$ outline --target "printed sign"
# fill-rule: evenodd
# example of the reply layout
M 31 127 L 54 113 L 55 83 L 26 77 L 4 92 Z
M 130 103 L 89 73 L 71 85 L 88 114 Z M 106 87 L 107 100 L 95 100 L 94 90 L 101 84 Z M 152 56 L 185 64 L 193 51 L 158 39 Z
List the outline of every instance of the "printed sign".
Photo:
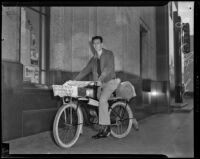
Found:
M 64 85 L 66 86 L 62 85 L 52 85 L 53 90 L 54 94 L 54 96 L 58 96 L 62 97 L 67 96 L 77 97 L 78 93 L 78 88 L 75 86 L 68 86 Z
M 25 66 L 24 69 L 24 79 L 25 81 L 29 81 L 33 83 L 39 83 L 39 67 L 27 66 Z

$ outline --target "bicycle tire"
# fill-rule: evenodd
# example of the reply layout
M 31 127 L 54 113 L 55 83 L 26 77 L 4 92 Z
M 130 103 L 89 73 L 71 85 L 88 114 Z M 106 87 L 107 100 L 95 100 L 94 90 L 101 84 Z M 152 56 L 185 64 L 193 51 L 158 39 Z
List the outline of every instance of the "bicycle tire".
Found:
M 53 125 L 53 135 L 55 140 L 57 144 L 58 145 L 63 148 L 68 148 L 73 146 L 77 141 L 81 132 L 82 132 L 83 124 L 83 117 L 80 107 L 77 108 L 77 105 L 73 103 L 67 103 L 69 104 L 65 104 L 59 108 L 58 112 L 56 114 Z M 76 111 L 74 112 L 78 114 L 77 115 L 78 121 L 77 119 L 77 127 L 75 133 L 74 137 L 69 142 L 65 143 L 64 143 L 59 135 L 59 122 L 61 118 L 62 113 L 67 109 L 69 108 L 73 108 L 71 109 Z M 69 118 L 69 115 L 68 117 L 65 115 L 66 111 L 64 114 L 64 118 L 65 117 Z M 75 125 L 76 123 L 74 125 Z
M 133 118 L 133 114 L 132 111 L 130 107 L 127 103 L 121 101 L 117 101 L 119 102 L 116 102 L 112 104 L 110 110 L 109 108 L 109 113 L 111 121 L 111 135 L 117 138 L 123 138 L 127 136 L 130 132 L 132 127 L 133 121 L 132 122 Z M 123 119 L 125 120 L 123 121 L 128 120 L 128 125 L 124 132 L 120 133 L 119 134 L 114 131 L 114 127 L 113 125 L 115 124 L 112 125 L 113 120 L 117 122 L 116 120 L 117 116 L 114 120 L 113 117 L 112 118 L 111 114 L 117 106 L 118 107 L 121 106 L 122 106 L 125 111 L 127 112 L 128 117 L 127 119 Z M 123 120 L 120 117 L 117 118 L 120 118 L 118 121 Z M 119 126 L 120 125 L 116 126 L 119 127 Z

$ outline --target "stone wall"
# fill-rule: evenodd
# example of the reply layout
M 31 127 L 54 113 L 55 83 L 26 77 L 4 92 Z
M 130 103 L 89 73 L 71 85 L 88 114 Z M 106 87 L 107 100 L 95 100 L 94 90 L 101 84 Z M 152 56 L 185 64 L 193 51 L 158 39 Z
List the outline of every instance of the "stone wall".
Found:
M 51 7 L 51 33 L 50 70 L 57 70 L 78 72 L 85 66 L 92 55 L 92 52 L 89 43 L 93 35 L 102 35 L 104 39 L 104 47 L 113 51 L 115 56 L 115 67 L 116 71 L 123 71 L 135 75 L 140 76 L 140 25 L 144 25 L 148 30 L 146 43 L 148 47 L 146 49 L 144 58 L 145 70 L 145 78 L 156 79 L 156 36 L 155 7 Z

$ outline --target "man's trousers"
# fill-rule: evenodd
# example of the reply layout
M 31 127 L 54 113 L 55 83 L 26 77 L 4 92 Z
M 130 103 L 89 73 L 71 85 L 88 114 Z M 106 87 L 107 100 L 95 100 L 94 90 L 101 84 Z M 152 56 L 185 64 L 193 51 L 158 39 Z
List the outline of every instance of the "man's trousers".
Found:
M 113 79 L 109 81 L 108 82 L 103 84 L 102 86 L 102 90 L 99 101 L 99 124 L 102 125 L 110 125 L 110 118 L 108 110 L 109 105 L 108 104 L 108 100 L 112 94 L 117 88 L 120 82 L 120 80 L 118 79 Z

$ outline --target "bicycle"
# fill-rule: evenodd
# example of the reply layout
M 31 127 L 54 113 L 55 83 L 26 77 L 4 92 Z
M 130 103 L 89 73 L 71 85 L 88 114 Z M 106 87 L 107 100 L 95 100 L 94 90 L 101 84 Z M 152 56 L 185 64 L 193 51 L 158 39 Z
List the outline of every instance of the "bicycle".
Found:
M 62 85 L 52 85 L 54 93 L 54 96 L 58 96 L 62 98 L 63 105 L 59 108 L 56 114 L 53 125 L 53 134 L 55 141 L 60 147 L 64 148 L 68 148 L 73 146 L 77 141 L 81 133 L 83 133 L 83 125 L 88 116 L 90 123 L 98 125 L 98 108 L 99 106 L 98 95 L 101 91 L 101 86 L 98 82 L 88 81 L 69 81 Z M 112 97 L 108 100 L 109 106 L 109 111 L 111 123 L 111 135 L 117 138 L 123 138 L 127 136 L 130 132 L 132 127 L 133 121 L 133 114 L 131 109 L 128 103 L 130 100 L 116 95 L 117 90 L 113 92 Z M 120 83 L 120 79 L 118 79 L 119 85 L 126 84 L 127 86 L 127 82 Z M 84 113 L 83 115 L 83 110 L 90 113 Z

